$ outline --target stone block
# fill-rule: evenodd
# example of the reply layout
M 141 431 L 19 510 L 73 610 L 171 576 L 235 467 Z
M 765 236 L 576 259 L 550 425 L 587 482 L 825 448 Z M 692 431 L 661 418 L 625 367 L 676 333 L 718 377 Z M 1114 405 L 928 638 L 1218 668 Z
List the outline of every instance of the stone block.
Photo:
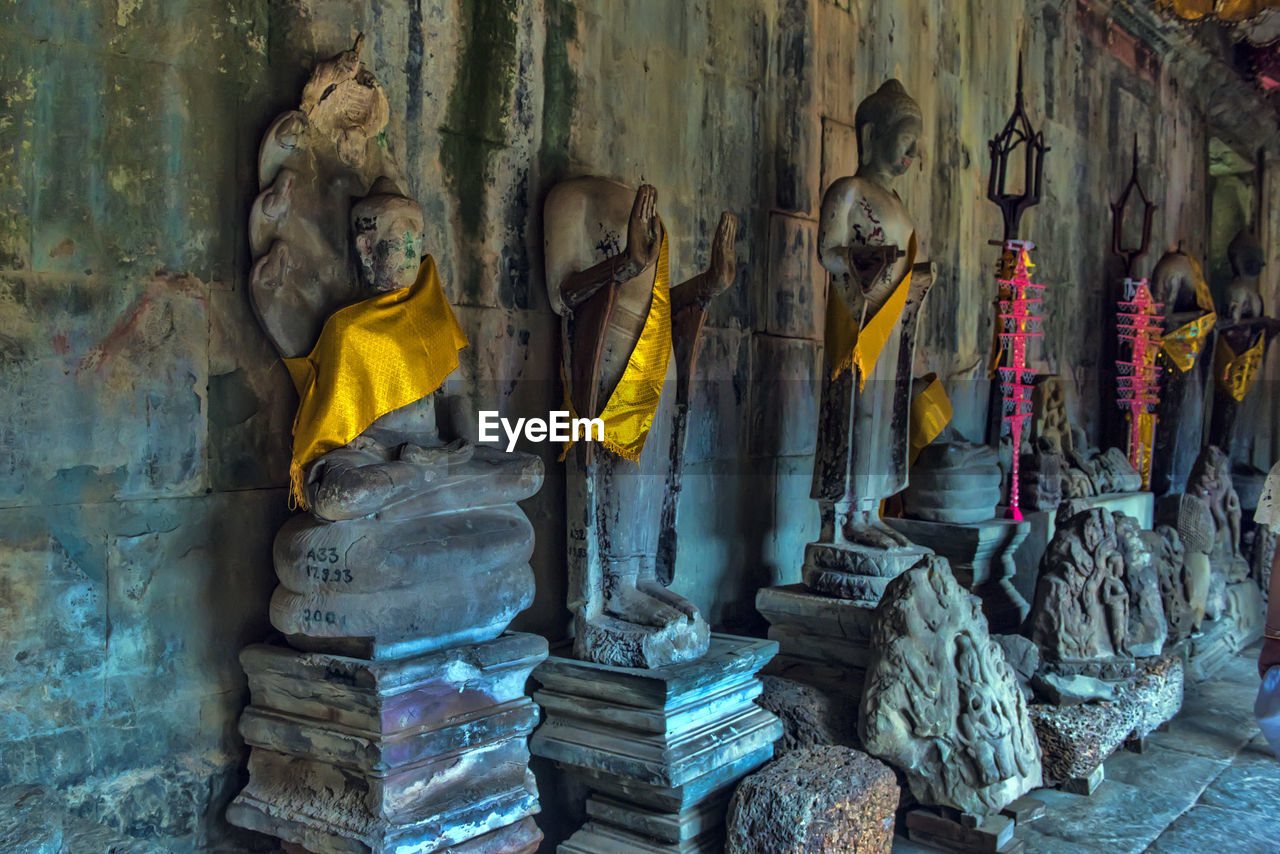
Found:
M 856 723 L 848 705 L 814 686 L 793 680 L 770 675 L 762 676 L 764 690 L 757 703 L 774 714 L 783 724 L 783 735 L 775 747 L 775 754 L 779 756 L 795 750 L 848 743 L 856 738 Z
M 822 368 L 818 345 L 812 341 L 757 334 L 752 337 L 752 376 L 750 413 L 750 451 L 753 456 L 766 457 L 806 455 L 814 451 L 817 433 L 818 401 L 818 371 Z
M 1016 571 L 1013 556 L 1031 531 L 1028 522 L 1002 519 L 994 519 L 964 524 L 888 518 L 886 522 L 912 541 L 928 548 L 947 559 L 957 580 L 982 600 L 984 612 L 992 632 L 1012 632 L 1018 630 L 1030 609 L 1030 605 L 1013 584 L 1012 579 Z
M 740 460 L 747 438 L 747 420 L 745 416 L 749 403 L 751 371 L 749 337 L 741 332 L 707 327 L 703 329 L 696 366 L 690 389 L 689 421 L 685 441 L 685 466 L 716 460 Z
M 812 219 L 770 211 L 768 225 L 768 264 L 766 282 L 757 312 L 761 330 L 771 335 L 821 341 L 823 332 L 826 283 L 827 275 L 818 260 L 817 244 L 818 224 Z
M 1020 840 L 1014 838 L 1014 821 L 1005 815 L 994 815 L 977 824 L 956 820 L 927 809 L 916 809 L 907 813 L 905 822 L 909 839 L 949 851 L 968 852 L 975 854 L 1021 854 L 1025 849 L 1025 844 Z
M 1029 709 L 1042 752 L 1045 782 L 1049 784 L 1087 777 L 1132 735 L 1144 736 L 1178 713 L 1181 707 L 1183 688 L 1183 666 L 1181 660 L 1172 655 L 1142 662 L 1137 673 L 1126 682 L 1114 683 L 1114 699 L 1067 706 L 1032 704 Z
M 590 820 L 558 849 L 563 852 L 656 851 L 669 852 L 710 851 L 721 845 L 723 806 L 732 784 L 771 758 L 775 741 L 782 735 L 782 724 L 769 712 L 753 703 L 761 688 L 757 673 L 778 650 L 773 642 L 714 633 L 708 651 L 702 658 L 649 670 L 608 666 L 553 656 L 534 675 L 543 686 L 534 696 L 547 715 L 530 742 L 533 755 L 557 762 L 562 770 L 583 781 L 593 796 L 586 809 Z
M 822 187 L 827 187 L 838 178 L 855 174 L 858 167 L 858 154 L 857 139 L 850 115 L 848 123 L 824 115 L 822 119 L 821 165 Z M 857 98 L 848 98 L 849 105 L 856 105 Z
M 885 854 L 892 849 L 894 821 L 900 794 L 895 774 L 888 766 L 865 754 L 845 747 L 819 746 L 792 751 L 742 781 L 735 792 L 728 811 L 726 854 Z
M 537 790 L 528 766 L 527 736 L 537 724 L 538 710 L 523 693 L 529 673 L 547 654 L 544 638 L 512 633 L 488 642 L 392 661 L 369 661 L 261 645 L 248 647 L 241 658 L 250 679 L 252 702 L 241 719 L 240 732 L 251 748 L 248 784 L 227 809 L 229 822 L 278 837 L 320 854 L 344 854 L 348 852 L 447 851 L 468 842 L 478 851 L 524 850 L 538 842 L 512 828 L 537 811 Z M 484 846 L 476 837 L 515 833 L 520 844 Z

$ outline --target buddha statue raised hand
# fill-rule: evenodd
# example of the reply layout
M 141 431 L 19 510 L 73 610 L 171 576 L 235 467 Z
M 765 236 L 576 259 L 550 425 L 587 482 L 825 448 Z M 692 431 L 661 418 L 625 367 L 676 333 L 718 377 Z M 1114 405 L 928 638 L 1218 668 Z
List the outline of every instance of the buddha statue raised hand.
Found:
M 551 189 L 544 207 L 545 252 L 549 300 L 563 321 L 563 369 L 567 400 L 575 416 L 604 421 L 603 442 L 583 441 L 567 450 L 569 608 L 574 614 L 575 657 L 608 665 L 652 668 L 700 657 L 707 649 L 710 629 L 695 605 L 668 589 L 675 567 L 675 524 L 690 381 L 696 361 L 698 340 L 709 301 L 733 282 L 736 270 L 733 252 L 736 219 L 724 213 L 712 245 L 710 269 L 673 288 L 670 282 L 667 232 L 656 210 L 657 190 L 647 185 L 634 190 L 608 180 L 586 177 L 564 182 Z

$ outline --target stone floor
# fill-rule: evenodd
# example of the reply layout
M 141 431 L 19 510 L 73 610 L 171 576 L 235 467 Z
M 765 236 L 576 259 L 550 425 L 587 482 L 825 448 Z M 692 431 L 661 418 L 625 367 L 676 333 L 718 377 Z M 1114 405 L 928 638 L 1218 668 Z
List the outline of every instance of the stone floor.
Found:
M 1047 815 L 1018 827 L 1016 836 L 1026 841 L 1026 854 L 1121 854 L 1189 852 L 1196 854 L 1275 854 L 1280 851 L 1280 763 L 1261 737 L 1252 712 L 1259 681 L 1256 669 L 1256 647 L 1234 658 L 1208 681 L 1187 685 L 1182 712 L 1170 723 L 1168 731 L 1149 735 L 1144 753 L 1119 751 L 1105 763 L 1105 780 L 1091 796 L 1072 795 L 1055 790 L 1041 790 L 1032 794 L 1047 803 Z M 927 854 L 935 850 L 897 836 L 893 854 Z

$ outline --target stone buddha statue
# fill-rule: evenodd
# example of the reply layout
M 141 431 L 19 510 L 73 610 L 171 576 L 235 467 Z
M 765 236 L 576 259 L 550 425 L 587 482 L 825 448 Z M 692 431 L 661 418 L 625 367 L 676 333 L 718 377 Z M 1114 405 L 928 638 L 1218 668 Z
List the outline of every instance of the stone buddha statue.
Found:
M 822 526 L 821 540 L 806 547 L 803 581 L 813 592 L 875 603 L 890 578 L 911 567 L 929 550 L 913 544 L 879 518 L 880 501 L 904 489 L 907 481 L 908 415 L 918 313 L 933 280 L 933 266 L 916 263 L 915 224 L 892 186 L 918 155 L 918 142 L 923 128 L 920 108 L 897 80 L 889 80 L 858 106 L 855 119 L 860 159 L 857 174 L 835 180 L 825 193 L 820 215 L 819 258 L 829 275 L 825 339 L 827 363 L 823 379 L 817 451 L 811 496 L 820 502 Z
M 1179 249 L 1165 253 L 1156 265 L 1151 276 L 1152 296 L 1162 305 L 1163 339 L 1157 363 L 1160 368 L 1160 392 L 1151 468 L 1150 489 L 1157 497 L 1184 489 L 1192 464 L 1200 450 L 1203 430 L 1204 378 L 1202 355 L 1217 318 L 1210 292 L 1199 265 L 1194 258 Z
M 261 324 L 281 354 L 299 392 L 292 465 L 292 499 L 307 512 L 293 517 L 276 537 L 274 562 L 280 582 L 271 603 L 271 621 L 295 646 L 366 657 L 395 657 L 496 637 L 532 600 L 532 526 L 514 502 L 535 494 L 543 479 L 540 459 L 441 439 L 436 422 L 437 388 L 458 365 L 457 353 L 467 342 L 443 294 L 433 258 L 423 254 L 423 213 L 418 203 L 401 192 L 397 167 L 380 135 L 389 115 L 383 90 L 359 61 L 362 36 L 353 48 L 319 65 L 304 90 L 300 108 L 279 115 L 263 139 L 259 160 L 260 193 L 250 214 L 250 240 L 255 262 L 250 279 L 250 297 Z
M 1280 320 L 1266 316 L 1259 288 L 1260 275 L 1265 262 L 1262 247 L 1249 231 L 1242 231 L 1229 243 L 1228 254 L 1234 276 L 1225 291 L 1225 308 L 1219 314 L 1217 325 L 1219 333 L 1214 355 L 1215 390 L 1213 411 L 1207 444 L 1214 445 L 1231 455 L 1236 420 L 1242 404 L 1260 373 L 1267 343 L 1280 329 Z
M 668 589 L 675 569 L 675 525 L 690 383 L 707 304 L 734 281 L 736 218 L 723 213 L 713 242 L 709 269 L 676 287 L 670 285 L 667 231 L 656 209 L 658 192 L 648 184 L 636 190 L 602 178 L 586 177 L 565 181 L 549 191 L 544 210 L 545 254 L 549 302 L 563 320 L 564 375 L 567 400 L 576 416 L 604 421 L 604 441 L 578 443 L 567 450 L 569 606 L 574 616 L 574 655 L 580 659 L 608 665 L 652 668 L 697 658 L 707 651 L 710 627 L 694 605 Z

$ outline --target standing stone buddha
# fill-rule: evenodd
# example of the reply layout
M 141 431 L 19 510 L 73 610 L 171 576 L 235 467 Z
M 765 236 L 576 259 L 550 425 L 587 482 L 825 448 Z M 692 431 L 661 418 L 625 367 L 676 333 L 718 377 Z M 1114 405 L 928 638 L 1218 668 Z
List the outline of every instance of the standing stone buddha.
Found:
M 675 566 L 675 523 L 690 381 L 707 304 L 733 282 L 736 271 L 733 250 L 737 219 L 724 212 L 713 240 L 710 267 L 682 284 L 670 286 L 667 231 L 657 212 L 657 190 L 647 184 L 636 190 L 603 178 L 581 177 L 552 187 L 544 206 L 545 254 L 549 303 L 563 319 L 564 376 L 568 401 L 575 415 L 604 421 L 604 442 L 581 442 L 567 451 L 569 609 L 574 613 L 575 657 L 606 665 L 652 668 L 698 658 L 708 650 L 709 626 L 695 605 L 668 589 Z
M 819 251 L 822 266 L 830 273 L 825 330 L 826 363 L 823 380 L 817 452 L 811 494 L 820 503 L 822 522 L 821 540 L 806 547 L 803 582 L 814 592 L 875 604 L 890 579 L 913 565 L 928 549 L 915 545 L 880 521 L 879 503 L 906 487 L 910 390 L 919 308 L 933 281 L 933 265 L 918 263 L 915 224 L 892 185 L 918 158 L 918 144 L 923 128 L 921 109 L 897 80 L 890 79 L 857 107 L 855 122 L 860 158 L 857 174 L 838 179 L 826 190 L 821 209 Z

